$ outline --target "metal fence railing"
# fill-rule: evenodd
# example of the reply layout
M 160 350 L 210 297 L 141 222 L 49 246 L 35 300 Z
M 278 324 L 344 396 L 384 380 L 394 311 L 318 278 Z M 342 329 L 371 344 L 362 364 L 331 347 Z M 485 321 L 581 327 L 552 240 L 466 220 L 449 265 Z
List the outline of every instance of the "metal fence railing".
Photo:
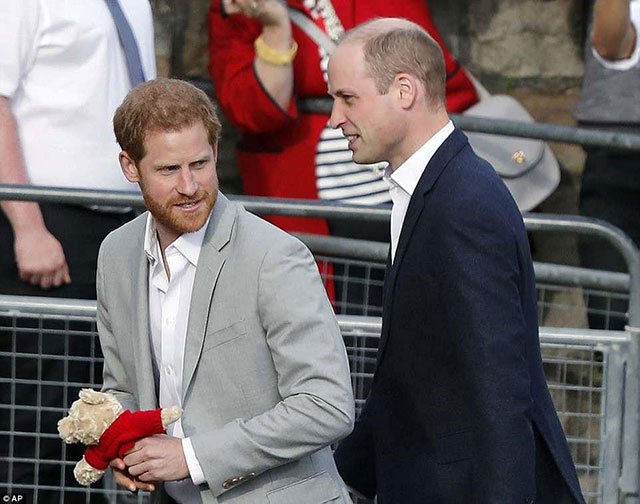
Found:
M 0 403 L 0 473 L 0 493 L 27 494 L 39 503 L 38 496 L 50 488 L 62 489 L 61 503 L 71 495 L 83 496 L 88 503 L 101 494 L 112 499 L 123 492 L 114 489 L 112 484 L 86 489 L 77 485 L 70 471 L 82 452 L 63 444 L 56 433 L 47 429 L 56 422 L 46 421 L 47 417 L 61 418 L 81 387 L 99 388 L 101 383 L 101 367 L 95 322 L 95 302 L 86 301 L 0 296 L 0 392 L 4 400 Z M 637 454 L 624 449 L 629 434 L 625 424 L 627 370 L 632 358 L 630 332 L 577 329 L 541 328 L 540 335 L 544 364 L 555 405 L 564 426 L 584 494 L 589 504 L 617 504 L 626 467 Z M 378 317 L 338 316 L 348 353 L 357 413 L 361 409 L 372 381 L 381 322 Z M 36 475 L 43 466 L 58 467 L 58 481 L 47 484 L 14 480 L 14 474 L 21 467 Z M 26 413 L 37 419 L 30 431 L 15 431 L 15 416 Z M 53 339 L 64 341 L 64 356 L 47 351 L 47 342 Z M 16 453 L 17 439 L 28 440 L 33 448 L 32 454 Z M 57 378 L 44 380 L 38 372 L 45 367 L 60 369 Z M 62 404 L 52 404 L 46 399 L 52 389 L 62 390 Z M 146 495 L 140 494 L 137 502 L 146 502 Z
M 602 147 L 636 151 L 640 151 L 640 135 L 589 128 L 583 128 L 536 122 L 525 122 L 482 117 L 460 114 L 449 114 L 456 126 L 467 132 L 474 132 L 537 139 L 552 142 L 559 142 L 590 147 Z M 299 100 L 298 105 L 299 110 L 304 112 L 331 115 L 333 101 L 330 96 Z M 189 81 L 212 96 L 216 96 L 210 81 L 194 79 Z
M 534 214 L 524 214 L 525 225 L 530 232 L 555 232 L 584 234 L 604 239 L 620 251 L 627 261 L 629 273 L 600 272 L 555 264 L 536 264 L 536 276 L 538 283 L 539 320 L 540 324 L 586 326 L 586 316 L 601 315 L 604 328 L 621 327 L 628 321 L 634 327 L 640 326 L 640 270 L 637 247 L 622 232 L 604 222 L 573 216 L 557 216 Z M 323 268 L 325 282 L 336 282 L 336 308 L 340 313 L 370 315 L 379 315 L 381 302 L 379 292 L 388 252 L 388 245 L 377 242 L 357 242 L 347 239 L 328 240 L 322 237 L 306 235 L 300 237 L 315 253 L 320 264 L 338 265 L 335 271 L 330 268 Z M 335 218 L 358 221 L 363 223 L 388 222 L 391 209 L 383 207 L 375 208 L 318 201 L 229 196 L 256 214 Z M 0 199 L 80 204 L 100 204 L 112 206 L 128 206 L 143 208 L 144 204 L 140 193 L 127 192 L 50 188 L 28 186 L 0 185 Z M 356 288 L 358 284 L 367 290 L 367 298 Z M 359 295 L 350 294 L 355 290 Z

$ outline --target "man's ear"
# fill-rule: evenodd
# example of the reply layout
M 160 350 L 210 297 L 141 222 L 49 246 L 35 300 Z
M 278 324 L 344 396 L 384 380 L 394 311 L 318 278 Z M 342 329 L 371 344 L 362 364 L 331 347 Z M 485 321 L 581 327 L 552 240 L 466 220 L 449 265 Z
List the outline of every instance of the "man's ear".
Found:
M 411 108 L 417 99 L 418 91 L 418 84 L 416 79 L 412 75 L 401 73 L 396 76 L 393 85 L 395 86 L 400 106 L 405 109 Z
M 133 160 L 126 151 L 122 151 L 119 155 L 119 162 L 123 173 L 129 182 L 135 183 L 139 182 L 140 178 L 137 166 Z
M 214 162 L 217 166 L 218 154 L 219 150 L 218 149 L 218 144 L 217 141 L 215 145 L 212 145 L 212 149 L 213 153 Z

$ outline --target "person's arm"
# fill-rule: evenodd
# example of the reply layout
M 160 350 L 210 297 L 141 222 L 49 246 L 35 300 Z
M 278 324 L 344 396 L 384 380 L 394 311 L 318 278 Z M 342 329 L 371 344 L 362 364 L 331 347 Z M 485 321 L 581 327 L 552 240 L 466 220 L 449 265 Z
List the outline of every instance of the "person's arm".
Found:
M 126 374 L 121 362 L 118 347 L 112 332 L 109 311 L 105 292 L 103 271 L 105 258 L 104 245 L 99 249 L 96 281 L 97 293 L 97 309 L 96 322 L 100 338 L 101 347 L 104 358 L 102 391 L 114 394 L 124 409 L 134 411 L 138 410 L 138 405 L 130 389 Z M 110 462 L 116 484 L 132 492 L 139 490 L 153 491 L 155 487 L 152 483 L 140 481 L 128 473 L 125 463 L 121 458 L 116 458 Z
M 357 497 L 362 497 L 373 500 L 376 494 L 376 469 L 373 436 L 371 422 L 369 415 L 369 403 L 372 398 L 368 397 L 361 414 L 356 420 L 353 431 L 350 435 L 340 442 L 334 454 L 334 459 L 339 473 L 349 491 Z
M 222 0 L 225 11 L 228 15 L 240 14 L 252 17 L 262 25 L 261 37 L 268 47 L 281 52 L 285 52 L 291 49 L 293 42 L 291 25 L 285 4 L 277 0 Z M 256 73 L 265 90 L 281 108 L 286 109 L 291 99 L 293 90 L 293 67 L 292 62 L 284 65 L 275 65 L 262 59 L 256 54 L 254 62 Z
M 593 26 L 591 38 L 593 47 L 598 54 L 604 59 L 614 61 L 629 58 L 632 54 L 636 45 L 637 32 L 630 18 L 630 0 L 597 0 L 594 5 Z
M 464 386 L 471 401 L 469 411 L 473 418 L 473 465 L 481 469 L 474 471 L 474 498 L 483 503 L 525 502 L 525 498 L 535 493 L 535 442 L 531 422 L 531 380 L 528 366 L 533 356 L 527 355 L 534 328 L 527 325 L 522 305 L 521 275 L 526 274 L 526 265 L 520 265 L 518 245 L 514 221 L 504 216 L 513 211 L 489 193 L 480 195 L 480 190 L 471 197 L 460 195 L 442 215 L 429 239 L 438 245 L 437 256 L 430 259 L 440 265 L 435 282 L 443 286 L 441 297 L 443 305 L 448 307 L 445 313 L 449 349 L 467 380 Z
M 239 418 L 219 428 L 190 434 L 190 439 L 211 491 L 217 496 L 227 490 L 222 486 L 225 481 L 252 473 L 256 475 L 313 453 L 346 436 L 353 429 L 354 403 L 347 357 L 340 331 L 311 254 L 301 243 L 283 234 L 264 256 L 259 274 L 258 304 L 259 314 L 277 377 L 277 389 L 282 399 L 270 409 L 252 418 Z
M 62 246 L 56 238 L 47 230 L 38 204 L 33 202 L 11 201 L 1 201 L 0 207 L 11 224 L 14 234 L 14 251 L 20 279 L 45 289 L 70 283 L 71 279 Z M 11 104 L 8 98 L 0 96 L 0 184 L 29 184 L 22 156 L 16 121 L 11 109 Z
M 216 95 L 222 109 L 233 124 L 243 131 L 253 133 L 265 133 L 275 131 L 289 125 L 297 116 L 296 102 L 294 98 L 294 83 L 293 64 L 275 65 L 268 63 L 257 56 L 254 46 L 255 41 L 260 35 L 268 47 L 280 51 L 286 51 L 292 47 L 291 25 L 285 6 L 275 0 L 260 0 L 257 17 L 249 16 L 251 1 L 244 0 L 224 0 L 225 7 L 221 7 L 223 0 L 214 0 L 209 13 L 210 51 L 210 62 L 209 69 Z

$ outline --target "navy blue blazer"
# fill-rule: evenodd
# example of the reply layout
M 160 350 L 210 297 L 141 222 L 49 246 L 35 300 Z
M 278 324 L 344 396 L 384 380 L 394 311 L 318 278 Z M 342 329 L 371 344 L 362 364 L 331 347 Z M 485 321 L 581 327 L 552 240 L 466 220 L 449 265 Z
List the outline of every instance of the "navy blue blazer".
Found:
M 385 281 L 382 334 L 378 354 L 378 364 L 369 396 L 352 434 L 339 445 L 334 457 L 346 483 L 370 498 L 377 494 L 379 504 L 460 504 L 556 503 L 563 492 L 576 503 L 584 503 L 568 447 L 547 387 L 540 354 L 534 270 L 522 217 L 508 190 L 488 163 L 476 156 L 463 133 L 456 129 L 437 151 L 426 168 L 411 199 L 400 236 L 394 263 L 388 266 Z

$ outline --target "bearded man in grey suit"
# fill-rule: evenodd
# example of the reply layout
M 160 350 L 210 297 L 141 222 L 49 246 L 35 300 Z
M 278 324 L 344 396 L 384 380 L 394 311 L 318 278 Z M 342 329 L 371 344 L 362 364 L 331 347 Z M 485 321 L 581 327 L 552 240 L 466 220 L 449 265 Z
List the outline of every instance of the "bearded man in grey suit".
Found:
M 336 471 L 329 445 L 349 434 L 353 426 L 354 406 L 347 359 L 340 332 L 311 254 L 299 241 L 249 213 L 219 193 L 216 171 L 217 143 L 221 126 L 206 95 L 186 82 L 162 78 L 136 87 L 126 98 L 114 117 L 115 134 L 122 149 L 120 163 L 127 180 L 139 184 L 149 211 L 107 236 L 100 249 L 97 275 L 98 329 L 104 356 L 104 390 L 114 393 L 125 407 L 133 410 L 178 405 L 184 410 L 181 420 L 167 434 L 141 439 L 125 457 L 111 462 L 117 483 L 130 490 L 151 489 L 156 499 L 167 494 L 179 503 L 347 503 L 351 501 Z

